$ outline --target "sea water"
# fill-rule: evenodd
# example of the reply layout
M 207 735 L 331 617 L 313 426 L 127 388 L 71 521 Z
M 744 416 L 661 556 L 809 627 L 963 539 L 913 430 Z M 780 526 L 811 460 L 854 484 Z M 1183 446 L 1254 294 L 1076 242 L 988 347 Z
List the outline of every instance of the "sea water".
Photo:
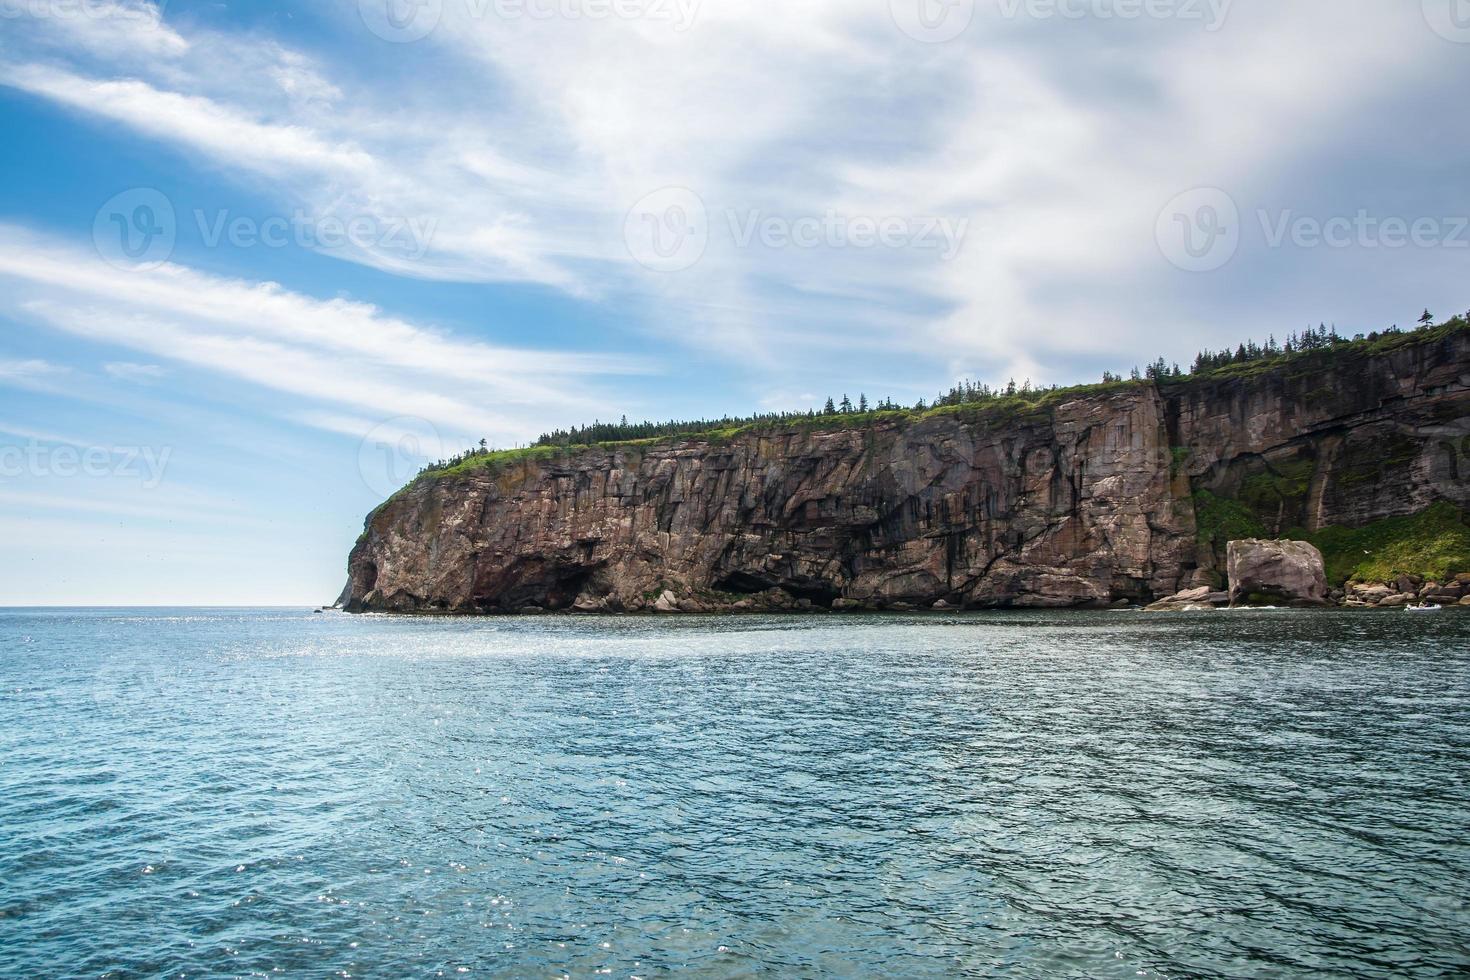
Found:
M 13 610 L 0 612 L 0 976 L 656 976 L 678 971 L 705 976 L 1432 976 L 1470 968 L 1470 615 L 1326 612 L 941 614 L 914 617 L 402 619 L 274 610 Z

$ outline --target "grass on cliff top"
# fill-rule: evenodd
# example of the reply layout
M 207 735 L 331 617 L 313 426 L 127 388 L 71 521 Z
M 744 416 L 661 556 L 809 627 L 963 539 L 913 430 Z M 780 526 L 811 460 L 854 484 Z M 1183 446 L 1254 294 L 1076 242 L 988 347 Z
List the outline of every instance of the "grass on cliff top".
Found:
M 1285 354 L 1222 366 L 1201 375 L 1164 379 L 1161 383 L 1165 385 L 1176 385 L 1203 377 L 1214 379 L 1223 379 L 1253 377 L 1290 366 L 1312 369 L 1317 369 L 1342 356 L 1380 356 L 1401 349 L 1440 342 L 1461 332 L 1470 331 L 1470 321 L 1462 316 L 1457 316 L 1436 327 L 1384 334 L 1371 339 L 1356 340 L 1325 349 Z
M 568 445 L 541 445 L 505 450 L 474 453 L 448 466 L 428 468 L 415 479 L 435 479 L 498 471 L 519 463 L 567 458 L 591 450 L 613 451 L 673 445 L 682 442 L 702 442 L 717 446 L 752 433 L 775 433 L 813 429 L 837 430 L 865 428 L 888 422 L 914 422 L 932 418 L 954 417 L 982 421 L 1011 421 L 1033 413 L 1044 413 L 1068 400 L 1148 387 L 1152 382 L 1131 380 L 1040 391 L 1028 395 L 1005 396 L 981 402 L 922 409 L 899 409 L 812 416 L 791 416 L 781 420 L 761 420 L 740 425 L 651 438 Z
M 1201 375 L 1158 380 L 1125 380 L 1050 389 L 954 405 L 916 409 L 905 408 L 857 413 L 806 416 L 796 415 L 777 420 L 767 418 L 740 424 L 641 439 L 570 445 L 543 445 L 489 452 L 476 452 L 443 466 L 428 468 L 411 482 L 501 471 L 517 464 L 555 460 L 591 450 L 631 450 L 694 441 L 718 445 L 751 433 L 792 431 L 815 428 L 832 429 L 864 428 L 887 422 L 915 422 L 930 418 L 953 417 L 977 421 L 1010 422 L 1034 413 L 1043 414 L 1068 401 L 1155 386 L 1173 387 L 1203 378 L 1223 379 L 1251 377 L 1292 365 L 1319 367 L 1344 356 L 1379 355 L 1406 347 L 1436 343 L 1470 328 L 1470 322 L 1457 316 L 1439 327 L 1392 334 L 1341 344 L 1330 349 L 1298 353 L 1225 366 Z
M 1336 586 L 1348 581 L 1389 581 L 1401 575 L 1417 575 L 1426 579 L 1442 581 L 1451 576 L 1470 570 L 1470 532 L 1465 513 L 1451 503 L 1440 502 L 1415 515 L 1385 519 L 1361 528 L 1327 527 L 1311 535 L 1299 529 L 1287 533 L 1286 537 L 1308 541 L 1323 552 L 1329 581 Z

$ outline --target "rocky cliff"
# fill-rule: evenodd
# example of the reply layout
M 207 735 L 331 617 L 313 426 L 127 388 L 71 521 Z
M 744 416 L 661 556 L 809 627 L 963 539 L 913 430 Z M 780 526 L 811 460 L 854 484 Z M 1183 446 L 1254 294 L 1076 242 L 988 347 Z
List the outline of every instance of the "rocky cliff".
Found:
M 418 479 L 372 514 L 351 558 L 343 605 L 355 611 L 625 610 L 852 606 L 1061 607 L 1144 600 L 1219 581 L 1232 522 L 1249 524 L 1239 536 L 1275 536 L 1415 514 L 1441 501 L 1470 508 L 1470 330 L 1440 330 L 1422 337 L 1306 355 L 1272 365 L 1240 365 L 1205 377 L 1164 384 L 1127 383 L 925 413 L 889 413 L 747 429 L 655 443 L 493 455 Z

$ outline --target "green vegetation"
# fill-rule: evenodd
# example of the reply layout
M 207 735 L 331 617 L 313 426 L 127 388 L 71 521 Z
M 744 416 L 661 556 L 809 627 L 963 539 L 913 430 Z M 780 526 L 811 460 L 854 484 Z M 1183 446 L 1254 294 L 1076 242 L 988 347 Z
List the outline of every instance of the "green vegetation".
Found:
M 692 421 L 601 422 L 543 434 L 529 447 L 496 451 L 482 441 L 479 447 L 427 467 L 420 477 L 457 476 L 472 472 L 498 471 L 520 463 L 558 458 L 568 453 L 593 448 L 616 450 L 651 446 L 671 438 L 696 437 L 718 444 L 754 432 L 786 430 L 803 427 L 860 428 L 890 421 L 917 421 L 925 418 L 956 415 L 994 423 L 1016 421 L 1031 415 L 1043 417 L 1057 405 L 1074 398 L 1099 396 L 1157 384 L 1174 384 L 1200 377 L 1233 377 L 1263 373 L 1291 363 L 1314 369 L 1324 366 L 1322 359 L 1353 354 L 1379 354 L 1410 345 L 1436 342 L 1470 327 L 1470 312 L 1438 326 L 1405 332 L 1396 327 L 1347 340 L 1325 327 L 1291 335 L 1283 345 L 1270 338 L 1263 344 L 1245 343 L 1232 352 L 1201 352 L 1190 376 L 1160 359 L 1142 370 L 1135 368 L 1129 380 L 1105 371 L 1103 383 L 1068 387 L 1033 387 L 1029 380 L 997 387 L 962 380 L 931 403 L 921 400 L 912 407 L 902 407 L 887 397 L 871 406 L 863 393 L 855 404 L 846 394 L 839 400 L 828 398 L 822 411 L 768 413 Z M 1281 496 L 1285 485 L 1257 488 Z
M 1273 517 L 1277 527 L 1300 514 L 1308 494 L 1311 480 L 1315 470 L 1315 461 L 1310 459 L 1298 459 L 1285 462 L 1267 463 L 1265 469 L 1245 479 L 1236 498 L 1246 508 L 1255 515 Z
M 492 450 L 483 446 L 426 468 L 419 477 L 457 476 L 487 470 L 498 471 L 518 463 L 556 459 L 590 449 L 610 451 L 651 447 L 683 435 L 718 445 L 752 433 L 818 428 L 826 430 L 869 427 L 886 422 L 916 421 L 925 418 L 953 416 L 996 422 L 1010 422 L 1032 415 L 1043 419 L 1052 408 L 1068 399 L 1143 386 L 1130 383 L 1037 390 L 982 402 L 947 405 L 924 409 L 886 409 L 828 415 L 812 413 L 785 413 L 694 423 L 668 423 L 678 430 L 646 438 L 543 443 L 509 450 Z
M 1334 479 L 1339 487 L 1346 488 L 1374 483 L 1384 471 L 1402 468 L 1411 464 L 1419 455 L 1422 449 L 1420 442 L 1407 433 L 1395 431 L 1385 433 L 1368 445 L 1360 446 L 1340 459 L 1334 470 Z
M 486 445 L 426 468 L 416 480 L 487 473 L 512 479 L 520 466 L 557 460 L 589 449 L 635 453 L 679 437 L 696 437 L 716 446 L 750 434 L 790 432 L 806 428 L 867 428 L 886 423 L 909 423 L 950 416 L 992 426 L 1044 420 L 1062 403 L 1079 398 L 1107 396 L 1153 386 L 1170 386 L 1194 378 L 1242 378 L 1285 368 L 1296 376 L 1322 370 L 1338 357 L 1380 355 L 1414 345 L 1436 343 L 1470 329 L 1470 313 L 1441 324 L 1407 332 L 1395 328 L 1346 341 L 1325 327 L 1289 337 L 1285 344 L 1243 345 L 1234 352 L 1201 353 L 1188 377 L 1160 360 L 1126 380 L 1108 372 L 1101 384 L 1042 388 L 1011 382 L 999 389 L 963 381 L 927 404 L 923 401 L 908 409 L 886 398 L 870 406 L 867 397 L 828 399 L 822 412 L 773 413 L 686 422 L 603 423 L 545 434 L 529 447 L 497 451 Z M 1470 529 L 1465 512 L 1443 501 L 1416 515 L 1383 520 L 1362 528 L 1329 527 L 1311 534 L 1297 528 L 1279 535 L 1311 542 L 1324 553 L 1329 580 L 1337 586 L 1348 580 L 1385 581 L 1405 574 L 1438 580 L 1470 569 Z M 1246 476 L 1231 499 L 1201 489 L 1193 495 L 1199 539 L 1222 566 L 1229 541 L 1276 536 L 1282 523 L 1300 519 L 1315 469 L 1314 459 L 1270 461 L 1263 470 Z M 1343 485 L 1375 479 L 1382 470 L 1413 460 L 1420 448 L 1414 440 L 1401 434 L 1375 446 L 1372 458 L 1339 459 L 1333 478 Z M 1179 476 L 1190 456 L 1188 447 L 1172 447 L 1171 476 Z
M 1450 576 L 1470 570 L 1470 527 L 1466 524 L 1467 515 L 1451 503 L 1439 502 L 1416 515 L 1385 519 L 1358 529 L 1330 527 L 1310 535 L 1298 529 L 1287 533 L 1286 537 L 1309 541 L 1323 552 L 1329 581 L 1336 586 L 1348 581 L 1390 581 L 1399 575 L 1416 575 L 1428 579 L 1442 581 Z
M 1194 495 L 1198 540 L 1202 544 L 1210 547 L 1221 560 L 1224 556 L 1229 541 L 1268 537 L 1267 530 L 1253 511 L 1239 501 L 1219 497 L 1209 491 L 1201 490 Z
M 1330 331 L 1327 344 L 1288 349 L 1268 341 L 1266 345 L 1247 349 L 1245 358 L 1241 359 L 1239 349 L 1231 355 L 1231 360 L 1205 370 L 1196 369 L 1192 376 L 1229 377 L 1249 377 L 1287 366 L 1316 370 L 1337 355 L 1377 356 L 1410 346 L 1438 342 L 1470 327 L 1470 312 L 1452 318 L 1439 326 L 1406 331 L 1395 326 L 1381 332 L 1374 332 L 1347 340 L 1337 337 Z
M 1470 530 L 1466 514 L 1449 502 L 1438 502 L 1416 515 L 1382 520 L 1361 528 L 1326 527 L 1313 534 L 1295 527 L 1280 536 L 1310 542 L 1323 553 L 1329 582 L 1337 587 L 1348 581 L 1390 581 L 1401 575 L 1414 575 L 1437 581 L 1470 570 Z M 1229 541 L 1273 537 L 1252 508 L 1241 501 L 1221 498 L 1205 490 L 1194 494 L 1199 542 L 1212 550 L 1222 565 Z

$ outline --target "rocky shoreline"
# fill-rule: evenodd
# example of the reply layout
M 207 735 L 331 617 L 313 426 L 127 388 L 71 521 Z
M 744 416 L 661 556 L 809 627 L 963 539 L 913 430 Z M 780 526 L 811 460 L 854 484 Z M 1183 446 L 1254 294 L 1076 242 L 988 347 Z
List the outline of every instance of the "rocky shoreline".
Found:
M 1427 603 L 1445 606 L 1461 606 L 1470 608 L 1470 573 L 1464 573 L 1447 582 L 1426 581 L 1418 576 L 1403 576 L 1391 583 L 1370 582 L 1366 583 L 1350 582 L 1344 590 L 1334 593 L 1337 603 L 1346 608 L 1399 608 L 1416 603 Z
M 1345 588 L 1331 590 L 1325 603 L 1287 603 L 1304 608 L 1399 609 L 1421 603 L 1470 609 L 1470 573 L 1465 573 L 1446 583 L 1426 581 L 1417 576 L 1407 576 L 1394 583 L 1364 582 L 1348 582 Z M 1144 608 L 1155 611 L 1198 611 L 1231 607 L 1230 593 L 1204 587 L 1179 593 Z
M 1470 609 L 1470 572 L 1440 582 L 1413 575 L 1402 575 L 1392 582 L 1349 582 L 1342 588 L 1327 588 L 1323 556 L 1314 546 L 1298 541 L 1247 540 L 1229 543 L 1229 589 L 1197 586 L 1145 605 L 1126 599 L 1075 605 L 1067 608 L 1100 610 L 1143 609 L 1150 612 L 1189 612 L 1260 606 L 1312 609 L 1402 609 L 1415 603 Z M 583 597 L 566 609 L 550 610 L 538 605 L 490 610 L 493 614 L 522 616 L 555 613 L 578 615 L 638 614 L 659 615 L 691 615 L 956 612 L 1008 608 L 1000 604 L 985 606 L 961 606 L 942 599 L 929 604 L 837 599 L 826 605 L 775 587 L 758 593 L 738 596 L 707 590 L 682 594 L 670 589 L 624 601 Z M 405 612 L 409 615 L 436 614 L 432 609 Z
M 663 613 L 1105 608 L 1234 604 L 1363 605 L 1465 595 L 1444 572 L 1470 566 L 1470 479 L 1470 328 L 1369 346 L 1172 382 L 1125 382 L 918 413 L 900 411 L 796 420 L 637 442 L 489 453 L 425 473 L 374 511 L 350 557 L 341 607 L 353 612 L 492 614 L 537 610 L 588 613 Z M 1275 588 L 1271 569 L 1298 546 L 1288 542 L 1264 555 L 1259 569 L 1231 568 L 1234 542 L 1290 539 L 1319 542 L 1329 553 L 1335 598 L 1320 565 Z M 1427 573 L 1402 587 L 1399 571 Z

